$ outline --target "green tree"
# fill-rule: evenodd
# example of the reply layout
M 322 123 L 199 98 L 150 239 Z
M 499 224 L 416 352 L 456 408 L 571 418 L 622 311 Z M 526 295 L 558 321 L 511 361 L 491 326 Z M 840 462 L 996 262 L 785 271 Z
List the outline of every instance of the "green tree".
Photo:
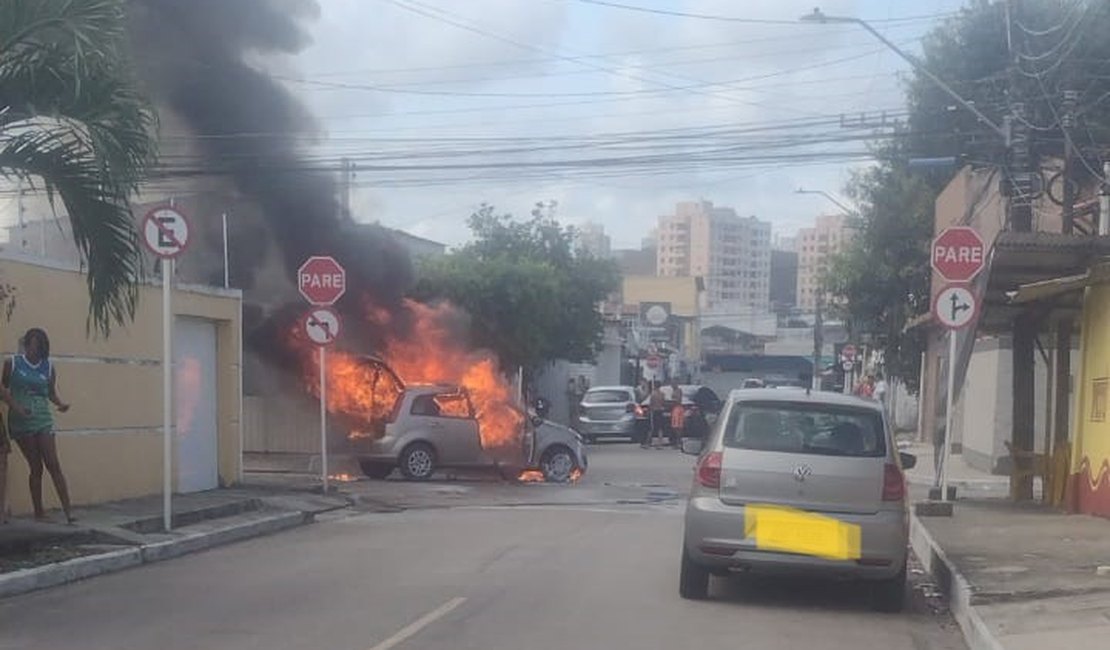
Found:
M 128 196 L 137 188 L 153 158 L 155 114 L 138 90 L 127 52 L 125 0 L 5 0 L 0 3 L 0 175 L 45 187 L 52 204 L 59 197 L 71 222 L 74 241 L 85 262 L 90 300 L 90 326 L 106 334 L 113 323 L 123 323 L 133 317 L 141 262 Z
M 909 115 L 905 123 L 886 144 L 876 147 L 876 165 L 854 177 L 846 190 L 858 205 L 860 226 L 855 242 L 832 263 L 826 282 L 837 298 L 838 309 L 856 331 L 873 335 L 884 353 L 888 373 L 916 389 L 923 339 L 920 333 L 903 331 L 909 320 L 928 311 L 930 272 L 927 252 L 932 235 L 935 198 L 951 178 L 952 171 L 916 171 L 909 166 L 911 158 L 952 156 L 974 166 L 1003 170 L 1008 154 L 1002 138 L 915 69 L 906 80 L 906 99 Z M 1065 140 L 1070 138 L 1080 153 L 1079 173 L 1094 177 L 1110 128 L 1110 40 L 1101 37 L 1110 29 L 1110 4 L 1099 0 L 1047 0 L 1020 3 L 1021 12 L 1007 18 L 1004 4 L 973 0 L 957 15 L 942 22 L 923 40 L 922 63 L 998 125 L 1004 125 L 1014 102 L 1025 104 L 1024 121 L 1034 136 L 1033 158 L 1062 155 Z M 1065 132 L 1060 118 L 1066 90 L 1078 90 L 1076 125 Z
M 425 261 L 420 268 L 413 296 L 422 300 L 446 299 L 470 313 L 472 343 L 496 352 L 503 367 L 523 367 L 528 373 L 557 358 L 583 362 L 594 358 L 604 329 L 597 305 L 618 287 L 616 264 L 574 251 L 574 228 L 561 226 L 552 216 L 553 206 L 537 207 L 529 220 L 515 221 L 510 214 L 497 214 L 492 206 L 484 205 L 470 217 L 469 224 L 474 237 L 473 242 L 444 257 Z

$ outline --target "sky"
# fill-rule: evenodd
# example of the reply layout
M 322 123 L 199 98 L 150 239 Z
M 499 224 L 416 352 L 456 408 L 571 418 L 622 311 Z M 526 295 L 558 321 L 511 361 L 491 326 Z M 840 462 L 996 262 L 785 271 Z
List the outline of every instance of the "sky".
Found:
M 557 218 L 568 223 L 596 222 L 604 226 L 615 248 L 635 248 L 676 201 L 704 199 L 770 221 L 776 234 L 789 235 L 837 207 L 822 196 L 794 193 L 799 186 L 839 195 L 853 170 L 865 164 L 862 131 L 850 123 L 863 115 L 869 122 L 904 109 L 899 79 L 910 67 L 858 26 L 798 23 L 818 0 L 611 0 L 646 10 L 705 14 L 767 22 L 738 22 L 638 11 L 577 0 L 319 0 L 320 14 L 305 26 L 313 44 L 288 59 L 260 61 L 311 107 L 318 124 L 305 126 L 314 159 L 350 158 L 355 166 L 351 204 L 358 220 L 378 222 L 454 246 L 468 239 L 467 217 L 482 202 L 523 218 L 536 201 L 557 201 Z M 917 52 L 921 38 L 941 17 L 958 9 L 964 0 L 829 0 L 820 4 L 826 14 L 866 18 L 898 45 Z M 825 142 L 847 135 L 852 142 Z

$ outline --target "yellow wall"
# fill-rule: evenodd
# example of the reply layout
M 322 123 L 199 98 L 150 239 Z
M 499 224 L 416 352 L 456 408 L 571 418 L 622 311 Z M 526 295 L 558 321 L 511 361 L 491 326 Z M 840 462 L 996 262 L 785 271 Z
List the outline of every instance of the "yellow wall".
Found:
M 635 305 L 642 302 L 671 302 L 672 312 L 675 316 L 696 317 L 700 314 L 696 278 L 692 277 L 670 277 L 629 275 L 624 277 L 622 285 L 623 305 Z
M 0 282 L 16 287 L 16 306 L 9 321 L 0 321 L 0 350 L 6 357 L 16 350 L 18 338 L 31 326 L 43 327 L 50 335 L 52 359 L 57 370 L 59 395 L 73 406 L 68 414 L 56 414 L 57 441 L 61 461 L 75 505 L 157 493 L 161 490 L 162 462 L 161 424 L 162 420 L 161 357 L 162 342 L 161 287 L 143 285 L 134 323 L 114 329 L 108 338 L 86 333 L 87 291 L 84 276 L 77 272 L 0 258 Z M 240 303 L 237 291 L 180 287 L 174 291 L 174 314 L 213 320 L 217 330 L 218 468 L 221 485 L 237 481 L 239 469 L 239 417 Z M 26 463 L 15 446 L 9 459 L 8 504 L 15 514 L 30 512 Z M 57 502 L 48 477 L 43 491 L 52 508 Z
M 1096 409 L 1096 387 L 1102 379 L 1110 383 L 1110 284 L 1100 284 L 1087 288 L 1084 300 L 1081 341 L 1082 360 L 1079 373 L 1078 408 L 1075 419 L 1077 426 L 1073 452 L 1071 492 L 1077 510 L 1110 517 L 1110 408 Z M 1110 402 L 1109 387 L 1102 393 Z
M 699 295 L 696 277 L 675 277 L 628 275 L 622 279 L 622 304 L 627 305 L 637 305 L 643 302 L 670 302 L 672 315 L 693 320 L 683 323 L 683 339 L 686 343 L 686 355 L 692 359 L 699 359 L 701 354 L 700 339 L 700 312 Z

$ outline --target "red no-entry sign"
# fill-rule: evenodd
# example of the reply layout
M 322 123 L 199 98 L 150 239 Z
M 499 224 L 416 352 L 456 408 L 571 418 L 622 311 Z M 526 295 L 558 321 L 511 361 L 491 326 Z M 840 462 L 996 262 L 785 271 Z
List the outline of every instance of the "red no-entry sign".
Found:
M 344 294 L 346 277 L 344 268 L 333 258 L 329 256 L 313 256 L 304 262 L 298 272 L 298 287 L 301 294 L 309 303 L 319 306 L 328 306 L 333 304 Z
M 958 226 L 945 229 L 934 239 L 931 255 L 932 267 L 941 277 L 950 282 L 968 282 L 979 273 L 985 264 L 985 245 L 978 233 L 971 227 Z

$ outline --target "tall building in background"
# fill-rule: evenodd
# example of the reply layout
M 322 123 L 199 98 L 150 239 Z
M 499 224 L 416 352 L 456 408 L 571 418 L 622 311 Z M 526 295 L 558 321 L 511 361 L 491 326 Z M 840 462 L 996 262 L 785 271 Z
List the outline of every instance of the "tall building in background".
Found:
M 674 215 L 660 216 L 657 237 L 657 271 L 660 276 L 688 276 L 703 277 L 705 282 L 707 310 L 724 311 L 733 308 L 756 312 L 767 312 L 770 304 L 771 225 L 754 217 L 742 218 L 732 208 L 716 207 L 709 201 L 678 202 Z
M 576 228 L 576 248 L 585 251 L 597 258 L 610 258 L 612 253 L 610 236 L 606 235 L 603 225 L 587 222 Z
M 800 229 L 796 242 L 796 249 L 798 254 L 797 303 L 798 307 L 805 311 L 814 311 L 821 288 L 820 283 L 828 269 L 830 258 L 843 250 L 852 237 L 852 231 L 847 222 L 847 216 L 842 214 L 818 216 L 814 227 Z

